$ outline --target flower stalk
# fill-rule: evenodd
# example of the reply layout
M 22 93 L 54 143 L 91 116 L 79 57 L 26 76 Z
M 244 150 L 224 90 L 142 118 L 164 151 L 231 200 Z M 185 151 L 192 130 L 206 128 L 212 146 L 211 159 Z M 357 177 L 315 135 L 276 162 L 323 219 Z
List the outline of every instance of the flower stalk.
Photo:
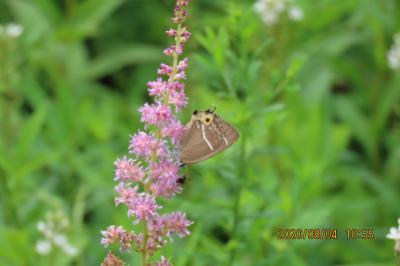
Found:
M 164 50 L 164 54 L 172 58 L 172 65 L 162 63 L 156 73 L 161 77 L 147 83 L 149 95 L 154 97 L 154 103 L 145 103 L 139 110 L 144 128 L 131 137 L 129 148 L 130 158 L 126 156 L 115 161 L 115 181 L 119 182 L 115 189 L 119 195 L 115 198 L 116 205 L 123 204 L 128 207 L 128 217 L 134 217 L 133 224 L 142 223 L 142 232 L 129 231 L 120 226 L 111 225 L 102 233 L 103 237 L 101 243 L 106 247 L 115 242 L 119 242 L 121 251 L 135 250 L 140 253 L 142 266 L 165 266 L 172 265 L 163 255 L 160 260 L 154 264 L 150 262 L 151 256 L 171 239 L 172 235 L 183 237 L 190 233 L 187 228 L 193 223 L 187 219 L 185 214 L 179 211 L 161 215 L 158 210 L 162 208 L 157 202 L 158 197 L 170 199 L 182 190 L 178 181 L 182 177 L 180 173 L 179 148 L 180 139 L 183 133 L 183 126 L 176 117 L 177 113 L 187 105 L 188 100 L 185 94 L 185 85 L 182 81 L 186 78 L 186 70 L 188 66 L 188 58 L 180 59 L 184 46 L 190 35 L 184 24 L 188 15 L 187 10 L 189 0 L 177 0 L 172 21 L 176 25 L 176 29 L 170 29 L 165 33 L 175 40 L 174 44 Z

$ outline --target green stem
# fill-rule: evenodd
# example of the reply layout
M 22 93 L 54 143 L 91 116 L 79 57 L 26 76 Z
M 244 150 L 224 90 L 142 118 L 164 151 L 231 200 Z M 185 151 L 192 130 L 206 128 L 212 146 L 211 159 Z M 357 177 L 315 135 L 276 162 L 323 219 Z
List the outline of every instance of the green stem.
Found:
M 11 148 L 13 144 L 13 138 L 15 135 L 16 130 L 14 127 L 12 120 L 12 114 L 13 110 L 17 109 L 18 105 L 18 101 L 17 96 L 12 93 L 13 92 L 7 89 L 10 89 L 6 83 L 6 91 L 0 96 L 4 97 L 4 108 L 2 108 L 3 114 L 0 118 L 3 123 L 0 127 L 0 132 L 4 134 L 1 137 L 4 139 L 3 144 L 6 150 Z M 5 168 L 0 168 L 0 181 L 3 206 L 5 215 L 5 220 L 6 224 L 16 226 L 20 225 L 16 204 L 17 206 L 17 203 L 14 204 L 14 193 L 13 188 L 11 184 L 11 175 L 9 170 Z M 0 101 L 2 105 L 3 101 Z
M 20 225 L 18 215 L 16 210 L 17 210 L 13 203 L 13 194 L 11 189 L 9 183 L 6 172 L 1 169 L 0 170 L 0 181 L 2 189 L 2 195 L 3 201 L 2 199 L 5 218 L 5 223 L 8 225 L 18 226 Z
M 237 229 L 240 222 L 240 202 L 242 191 L 242 183 L 245 177 L 246 173 L 245 151 L 246 143 L 246 130 L 243 130 L 242 136 L 242 140 L 240 148 L 239 163 L 238 168 L 238 179 L 237 177 L 238 182 L 236 185 L 236 191 L 233 208 L 233 224 L 231 232 L 231 238 L 234 239 L 237 232 Z M 232 247 L 230 251 L 229 259 L 228 261 L 228 265 L 233 265 L 234 260 L 236 255 L 236 247 Z M 242 128 L 246 129 L 247 121 L 245 121 Z
M 55 251 L 53 251 L 55 250 L 51 251 L 48 257 L 48 264 L 49 266 L 53 266 L 57 265 L 55 263 L 55 256 L 56 258 L 55 253 Z
M 148 252 L 147 245 L 149 237 L 148 230 L 148 225 L 146 220 L 144 220 L 143 223 L 143 230 L 144 238 L 143 243 L 142 260 L 142 266 L 147 266 L 148 262 Z
M 400 266 L 400 252 L 397 252 L 396 250 L 395 256 L 396 266 Z

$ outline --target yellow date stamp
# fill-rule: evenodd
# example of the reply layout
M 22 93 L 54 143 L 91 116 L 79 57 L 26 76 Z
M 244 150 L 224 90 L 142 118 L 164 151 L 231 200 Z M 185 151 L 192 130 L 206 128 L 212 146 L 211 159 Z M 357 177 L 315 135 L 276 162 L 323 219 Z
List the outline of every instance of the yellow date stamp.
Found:
M 298 229 L 292 228 L 278 228 L 277 231 L 277 239 L 280 240 L 291 240 L 300 239 L 298 240 L 311 239 L 317 240 L 326 239 L 333 239 L 333 240 L 337 239 L 337 229 L 333 228 L 331 229 L 325 228 L 327 229 L 319 228 L 296 228 Z
M 375 236 L 373 228 L 347 228 L 338 234 L 338 228 L 278 228 L 276 232 L 277 232 L 277 240 L 303 240 L 307 239 L 318 240 L 336 240 L 340 237 L 344 237 L 348 240 L 356 240 L 360 239 L 365 240 L 374 239 Z

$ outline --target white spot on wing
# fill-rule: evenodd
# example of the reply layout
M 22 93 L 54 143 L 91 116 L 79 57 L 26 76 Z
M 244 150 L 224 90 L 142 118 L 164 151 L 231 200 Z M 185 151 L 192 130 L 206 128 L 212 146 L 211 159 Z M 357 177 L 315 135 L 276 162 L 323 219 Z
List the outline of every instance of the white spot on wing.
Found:
M 202 135 L 205 142 L 206 142 L 209 147 L 211 151 L 213 151 L 213 147 L 207 138 L 205 132 L 204 126 L 203 124 L 201 125 L 202 131 Z
M 229 145 L 229 143 L 225 136 L 223 136 L 223 140 L 224 140 L 226 145 Z

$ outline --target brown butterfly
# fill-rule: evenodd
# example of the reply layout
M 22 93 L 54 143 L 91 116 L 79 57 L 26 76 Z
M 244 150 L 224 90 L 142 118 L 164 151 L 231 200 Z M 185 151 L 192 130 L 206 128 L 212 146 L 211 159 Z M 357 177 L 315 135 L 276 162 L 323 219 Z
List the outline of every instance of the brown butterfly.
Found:
M 209 109 L 205 111 L 194 111 L 190 121 L 186 124 L 182 138 L 180 143 L 181 147 L 181 162 L 184 164 L 188 164 L 200 162 L 209 158 L 223 151 L 236 142 L 239 136 L 237 130 L 228 123 L 219 117 L 212 111 Z

